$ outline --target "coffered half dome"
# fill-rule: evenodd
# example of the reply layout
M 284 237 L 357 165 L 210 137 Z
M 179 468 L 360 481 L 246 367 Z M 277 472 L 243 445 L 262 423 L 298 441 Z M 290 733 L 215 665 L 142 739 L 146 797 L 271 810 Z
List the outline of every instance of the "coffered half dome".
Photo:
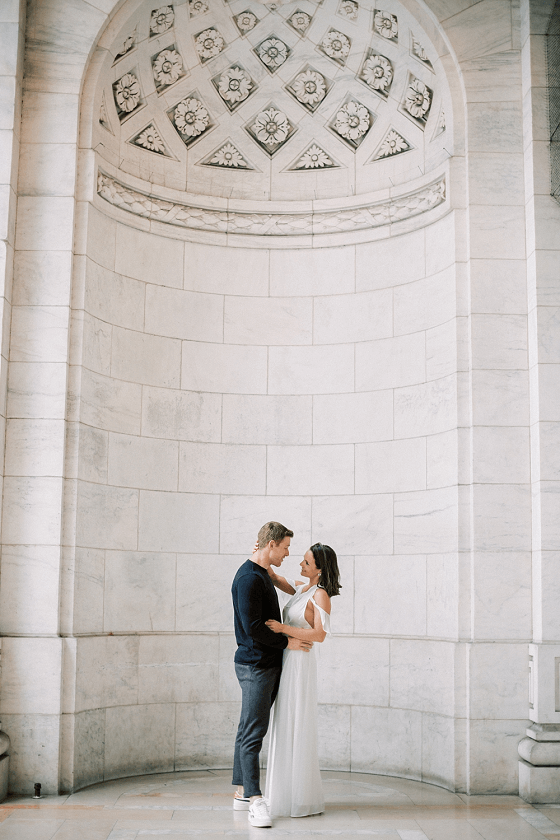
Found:
M 286 3 L 245 0 L 179 0 L 163 5 L 143 0 L 115 34 L 97 80 L 93 142 L 100 163 L 150 183 L 190 194 L 262 201 L 305 201 L 374 193 L 403 185 L 440 168 L 453 149 L 450 98 L 446 77 L 438 51 L 416 19 L 399 0 L 296 0 Z

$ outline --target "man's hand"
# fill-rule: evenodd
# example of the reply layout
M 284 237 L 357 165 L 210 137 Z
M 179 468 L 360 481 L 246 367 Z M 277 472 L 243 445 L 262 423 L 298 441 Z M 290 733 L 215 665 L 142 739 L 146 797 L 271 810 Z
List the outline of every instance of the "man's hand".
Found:
M 312 649 L 313 643 L 311 642 L 301 640 L 291 637 L 289 637 L 287 648 L 291 650 L 300 650 L 308 652 Z

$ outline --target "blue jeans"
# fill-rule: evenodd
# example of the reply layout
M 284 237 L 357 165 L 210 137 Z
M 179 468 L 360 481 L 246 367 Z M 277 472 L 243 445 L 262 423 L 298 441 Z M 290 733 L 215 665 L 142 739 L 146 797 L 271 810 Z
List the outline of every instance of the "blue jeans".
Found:
M 281 671 L 281 667 L 261 669 L 255 666 L 235 663 L 235 671 L 242 690 L 242 707 L 235 745 L 233 775 L 232 784 L 243 785 L 245 797 L 261 795 L 259 757 L 263 740 L 268 729 L 270 712 L 278 691 Z

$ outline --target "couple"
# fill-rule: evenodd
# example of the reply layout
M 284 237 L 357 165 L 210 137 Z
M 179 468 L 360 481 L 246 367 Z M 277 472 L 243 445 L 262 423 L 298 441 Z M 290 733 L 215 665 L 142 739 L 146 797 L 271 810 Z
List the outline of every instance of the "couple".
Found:
M 340 584 L 336 553 L 328 546 L 316 543 L 305 554 L 301 565 L 301 574 L 307 581 L 290 581 L 276 574 L 273 567 L 279 567 L 288 553 L 293 532 L 277 522 L 268 522 L 260 529 L 254 555 L 239 568 L 232 585 L 235 631 L 238 647 L 235 657 L 235 669 L 242 691 L 242 708 L 235 746 L 233 782 L 237 787 L 234 797 L 234 810 L 249 810 L 248 819 L 252 826 L 267 827 L 271 825 L 270 814 L 296 817 L 322 813 L 324 806 L 318 760 L 317 727 L 317 676 L 313 642 L 322 642 L 330 631 L 330 597 L 339 594 Z M 260 786 L 259 755 L 268 726 L 271 708 L 274 703 L 267 772 L 266 799 L 262 796 Z M 284 606 L 282 624 L 276 588 L 290 596 Z

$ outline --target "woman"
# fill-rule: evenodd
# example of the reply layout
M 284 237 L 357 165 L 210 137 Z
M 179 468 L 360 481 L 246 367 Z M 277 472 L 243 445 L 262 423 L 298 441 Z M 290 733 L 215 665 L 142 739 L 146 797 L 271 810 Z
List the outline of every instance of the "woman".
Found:
M 285 649 L 282 672 L 278 694 L 273 709 L 265 796 L 270 804 L 270 813 L 279 816 L 301 817 L 324 812 L 324 803 L 318 758 L 317 709 L 317 670 L 314 650 L 307 652 Z M 301 573 L 309 582 L 289 581 L 269 569 L 271 578 L 276 587 L 291 595 L 283 610 L 283 623 L 272 620 L 265 622 L 274 632 L 313 642 L 322 642 L 330 632 L 331 597 L 339 594 L 340 586 L 337 558 L 333 548 L 316 542 L 305 554 L 301 565 Z

